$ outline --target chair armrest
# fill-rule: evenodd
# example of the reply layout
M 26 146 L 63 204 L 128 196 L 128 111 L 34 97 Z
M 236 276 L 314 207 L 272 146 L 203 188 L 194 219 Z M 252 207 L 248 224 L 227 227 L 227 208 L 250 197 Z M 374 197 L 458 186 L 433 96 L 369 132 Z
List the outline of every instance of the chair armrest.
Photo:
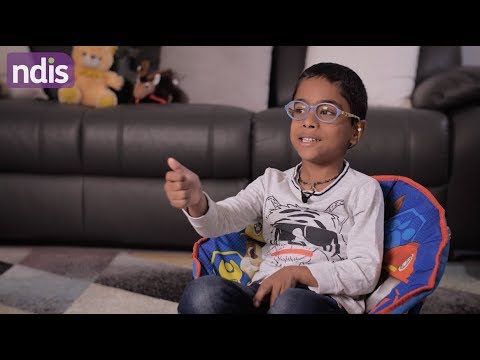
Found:
M 412 105 L 417 108 L 424 108 L 443 111 L 453 109 L 475 101 L 480 101 L 480 66 L 461 66 L 449 71 L 443 72 L 430 77 L 419 84 L 415 89 L 412 95 Z

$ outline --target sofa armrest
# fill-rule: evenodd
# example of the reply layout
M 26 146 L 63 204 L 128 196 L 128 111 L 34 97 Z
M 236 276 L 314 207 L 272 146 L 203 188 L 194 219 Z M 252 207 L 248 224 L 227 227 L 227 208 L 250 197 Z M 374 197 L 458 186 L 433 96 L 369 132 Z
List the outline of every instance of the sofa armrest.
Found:
M 415 89 L 412 95 L 412 103 L 415 108 L 424 108 L 443 111 L 453 109 L 476 101 L 480 101 L 480 67 L 476 66 L 461 66 L 445 72 L 440 73 L 430 77 L 419 84 Z

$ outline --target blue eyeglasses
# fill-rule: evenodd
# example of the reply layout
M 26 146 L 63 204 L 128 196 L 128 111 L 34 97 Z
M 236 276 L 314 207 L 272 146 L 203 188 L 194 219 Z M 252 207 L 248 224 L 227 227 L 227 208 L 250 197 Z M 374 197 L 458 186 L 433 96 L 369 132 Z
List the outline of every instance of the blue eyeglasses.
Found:
M 299 121 L 304 120 L 307 116 L 310 110 L 313 109 L 315 116 L 320 122 L 327 123 L 331 123 L 335 122 L 340 115 L 355 118 L 361 121 L 360 117 L 342 110 L 335 105 L 331 103 L 320 103 L 312 106 L 302 101 L 298 100 L 291 101 L 284 107 L 287 114 L 291 119 Z

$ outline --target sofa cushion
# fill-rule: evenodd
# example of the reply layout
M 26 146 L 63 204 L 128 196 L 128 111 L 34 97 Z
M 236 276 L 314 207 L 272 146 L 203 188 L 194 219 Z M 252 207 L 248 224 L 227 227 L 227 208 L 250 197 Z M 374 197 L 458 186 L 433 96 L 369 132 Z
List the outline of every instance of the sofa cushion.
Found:
M 349 67 L 361 77 L 367 90 L 369 106 L 380 106 L 411 107 L 410 97 L 414 88 L 417 68 L 419 50 L 419 46 L 308 46 L 306 55 L 305 68 L 319 62 L 335 62 Z
M 244 109 L 218 105 L 188 104 L 171 104 L 167 106 L 155 104 L 130 105 L 122 104 L 116 107 L 104 109 L 93 109 L 86 111 L 84 118 L 83 143 L 83 159 L 85 174 L 117 176 L 162 177 L 168 169 L 166 159 L 172 156 L 203 178 L 225 179 L 248 178 L 250 174 L 250 135 L 252 114 Z
M 43 174 L 78 174 L 82 172 L 81 147 L 81 121 L 85 108 L 75 106 L 58 104 L 57 102 L 20 99 L 2 99 L 0 103 L 0 168 L 2 172 L 31 172 Z
M 83 186 L 82 177 L 58 174 L 15 172 L 1 172 L 0 177 L 0 239 L 3 241 L 7 239 L 14 240 L 16 244 L 25 241 L 33 241 L 37 244 L 44 244 L 68 239 L 73 243 L 82 236 L 83 228 L 82 216 Z
M 186 93 L 192 103 L 205 103 L 237 106 L 253 111 L 263 110 L 268 107 L 270 71 L 272 46 L 163 46 L 160 64 L 161 69 L 169 68 L 178 73 L 180 80 L 180 86 Z

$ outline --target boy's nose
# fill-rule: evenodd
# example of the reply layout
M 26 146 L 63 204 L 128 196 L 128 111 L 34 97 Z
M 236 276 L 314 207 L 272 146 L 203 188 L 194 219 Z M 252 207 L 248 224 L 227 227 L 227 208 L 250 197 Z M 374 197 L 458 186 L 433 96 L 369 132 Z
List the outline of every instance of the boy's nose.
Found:
M 310 109 L 307 115 L 307 116 L 303 121 L 303 126 L 309 128 L 314 128 L 318 126 L 318 121 L 315 116 L 313 109 Z

